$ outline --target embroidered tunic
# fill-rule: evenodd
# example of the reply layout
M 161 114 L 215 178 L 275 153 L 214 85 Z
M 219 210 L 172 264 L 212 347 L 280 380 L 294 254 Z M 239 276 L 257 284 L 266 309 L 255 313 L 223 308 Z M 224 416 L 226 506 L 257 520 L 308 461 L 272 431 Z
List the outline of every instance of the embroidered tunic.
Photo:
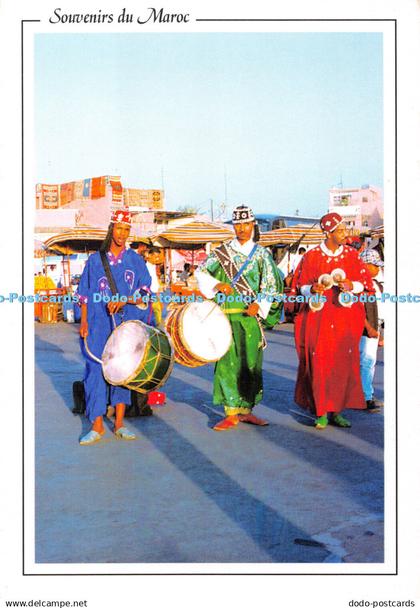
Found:
M 227 353 L 216 363 L 213 388 L 213 404 L 224 406 L 226 415 L 238 413 L 249 413 L 256 404 L 261 401 L 263 394 L 262 365 L 263 357 L 263 335 L 260 325 L 255 317 L 246 316 L 243 312 L 251 303 L 243 301 L 238 291 L 234 289 L 233 302 L 227 301 L 220 306 L 228 316 L 232 328 L 233 342 Z M 280 295 L 282 291 L 282 282 L 271 254 L 264 247 L 258 246 L 251 260 L 242 275 L 255 293 L 270 296 Z M 230 283 L 230 279 L 213 251 L 195 274 L 200 291 L 208 298 L 216 297 L 215 287 L 219 282 Z M 255 243 L 251 240 L 242 245 L 235 239 L 226 246 L 238 269 L 244 264 Z M 263 298 L 259 304 L 259 316 L 264 319 L 269 313 L 272 302 Z
M 307 303 L 301 305 L 300 310 L 295 319 L 295 343 L 299 361 L 299 365 L 295 393 L 295 400 L 298 405 L 320 416 L 330 412 L 339 412 L 346 408 L 362 409 L 366 407 L 361 384 L 359 362 L 359 342 L 363 331 L 365 315 L 363 302 L 355 302 L 349 307 L 342 306 L 338 300 L 339 288 L 335 286 L 322 294 L 328 299 L 320 311 L 312 311 Z M 312 284 L 317 282 L 321 274 L 330 274 L 335 269 L 342 269 L 353 284 L 353 293 L 372 292 L 371 278 L 365 266 L 359 258 L 356 250 L 348 246 L 342 246 L 333 253 L 323 243 L 304 255 L 294 275 L 291 293 L 308 295 Z

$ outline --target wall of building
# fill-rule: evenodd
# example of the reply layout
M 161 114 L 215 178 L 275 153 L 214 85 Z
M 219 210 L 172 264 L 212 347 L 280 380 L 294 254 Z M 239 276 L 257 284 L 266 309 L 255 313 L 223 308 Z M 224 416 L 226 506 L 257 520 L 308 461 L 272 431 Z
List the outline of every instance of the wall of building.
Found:
M 128 206 L 135 216 L 140 215 L 135 222 L 135 234 L 154 229 L 153 211 L 164 209 L 164 191 L 156 189 L 143 189 L 123 188 L 120 176 L 102 176 L 97 178 L 91 178 L 60 184 L 36 184 L 36 205 L 35 230 L 44 231 L 49 227 L 61 229 L 70 229 L 76 227 L 92 227 L 104 229 L 108 227 L 112 209 L 122 206 Z
M 334 188 L 329 190 L 329 211 L 339 213 L 343 218 L 348 227 L 361 231 L 373 228 L 383 221 L 383 207 L 382 192 L 379 188 L 372 186 L 357 188 Z

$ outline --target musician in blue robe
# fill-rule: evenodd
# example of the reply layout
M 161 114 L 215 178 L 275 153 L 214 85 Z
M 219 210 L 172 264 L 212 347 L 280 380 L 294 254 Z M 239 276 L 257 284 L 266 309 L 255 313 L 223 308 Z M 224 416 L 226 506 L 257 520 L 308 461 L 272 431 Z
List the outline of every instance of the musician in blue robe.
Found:
M 86 361 L 84 380 L 86 407 L 86 415 L 92 424 L 92 429 L 80 439 L 81 446 L 99 442 L 105 433 L 103 418 L 108 405 L 115 407 L 115 434 L 119 439 L 131 440 L 137 438 L 124 424 L 125 407 L 131 402 L 130 390 L 124 387 L 109 385 L 104 378 L 101 364 L 93 360 L 86 351 L 85 338 L 89 349 L 94 356 L 100 359 L 105 345 L 114 327 L 112 314 L 117 325 L 128 320 L 140 320 L 150 325 L 154 325 L 152 309 L 150 303 L 145 309 L 141 309 L 136 305 L 138 294 L 146 294 L 150 289 L 151 278 L 143 258 L 131 249 L 126 249 L 126 242 L 130 232 L 131 219 L 129 211 L 118 209 L 112 215 L 107 235 L 99 251 L 90 256 L 83 271 L 78 288 L 79 301 L 81 305 L 81 320 L 80 331 L 82 352 Z M 106 254 L 119 299 L 123 296 L 131 299 L 126 303 L 119 301 L 109 301 L 113 296 L 101 258 L 100 250 Z

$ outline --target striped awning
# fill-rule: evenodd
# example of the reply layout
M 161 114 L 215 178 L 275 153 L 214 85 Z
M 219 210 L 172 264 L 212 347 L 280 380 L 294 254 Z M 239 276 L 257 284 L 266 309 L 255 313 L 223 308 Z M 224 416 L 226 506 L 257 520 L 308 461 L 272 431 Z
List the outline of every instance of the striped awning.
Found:
M 58 234 L 51 237 L 44 243 L 45 247 L 59 253 L 68 255 L 73 253 L 84 252 L 88 253 L 99 249 L 99 245 L 105 238 L 107 231 L 103 229 L 87 228 L 76 228 Z
M 37 258 L 44 258 L 49 255 L 54 255 L 54 251 L 50 249 L 46 246 L 44 242 L 36 238 L 34 240 L 34 257 Z
M 193 245 L 203 245 L 206 243 L 222 242 L 234 238 L 233 230 L 228 228 L 226 225 L 213 222 L 192 221 L 192 222 L 169 229 L 152 238 L 153 243 L 159 246 L 169 247 L 174 246 L 183 246 L 187 247 Z
M 322 230 L 317 226 L 313 227 L 301 224 L 291 227 L 287 227 L 261 233 L 260 244 L 264 246 L 269 246 L 279 244 L 292 244 L 302 238 L 301 243 L 304 244 L 318 244 L 324 240 L 325 236 Z
M 371 237 L 376 238 L 384 238 L 384 224 L 377 226 L 371 231 Z
M 45 256 L 46 254 L 46 249 L 43 242 L 37 239 L 34 239 L 34 257 L 36 258 L 40 258 Z

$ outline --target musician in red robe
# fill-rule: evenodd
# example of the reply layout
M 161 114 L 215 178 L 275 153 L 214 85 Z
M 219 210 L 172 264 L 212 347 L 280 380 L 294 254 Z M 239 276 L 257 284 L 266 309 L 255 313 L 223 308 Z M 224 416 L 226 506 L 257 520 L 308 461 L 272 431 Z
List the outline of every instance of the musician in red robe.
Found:
M 314 297 L 325 302 L 302 304 L 295 320 L 295 343 L 299 359 L 299 365 L 295 393 L 295 402 L 316 415 L 315 428 L 325 429 L 329 422 L 345 428 L 352 424 L 340 414 L 346 408 L 365 409 L 366 405 L 361 383 L 358 345 L 364 328 L 365 312 L 361 301 L 350 302 L 352 294 L 358 296 L 364 291 L 371 292 L 373 288 L 369 274 L 354 248 L 346 245 L 346 229 L 339 214 L 329 213 L 321 218 L 320 225 L 326 236 L 325 241 L 305 254 L 294 275 L 291 293 L 305 296 L 308 300 Z

